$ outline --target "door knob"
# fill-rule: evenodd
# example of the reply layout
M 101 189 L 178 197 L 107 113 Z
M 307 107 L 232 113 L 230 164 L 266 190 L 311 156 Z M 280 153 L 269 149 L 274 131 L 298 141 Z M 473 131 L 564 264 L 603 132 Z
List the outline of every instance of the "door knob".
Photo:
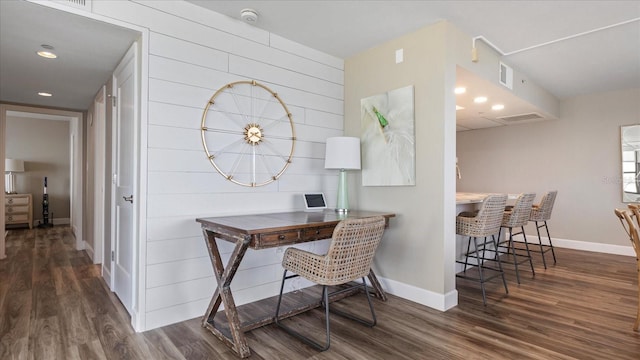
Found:
M 131 196 L 126 197 L 128 196 L 123 196 L 123 198 L 124 200 L 129 202 L 133 204 L 133 195 L 129 195 Z

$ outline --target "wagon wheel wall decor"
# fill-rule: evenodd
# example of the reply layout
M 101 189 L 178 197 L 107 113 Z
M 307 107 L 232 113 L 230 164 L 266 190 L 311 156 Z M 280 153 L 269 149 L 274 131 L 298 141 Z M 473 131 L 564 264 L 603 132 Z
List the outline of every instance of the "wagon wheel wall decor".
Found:
M 201 125 L 202 142 L 206 155 L 213 166 L 223 177 L 236 184 L 250 187 L 263 186 L 275 181 L 282 175 L 292 161 L 295 142 L 294 126 L 292 116 L 287 107 L 277 94 L 267 87 L 253 80 L 231 82 L 215 92 L 204 109 Z

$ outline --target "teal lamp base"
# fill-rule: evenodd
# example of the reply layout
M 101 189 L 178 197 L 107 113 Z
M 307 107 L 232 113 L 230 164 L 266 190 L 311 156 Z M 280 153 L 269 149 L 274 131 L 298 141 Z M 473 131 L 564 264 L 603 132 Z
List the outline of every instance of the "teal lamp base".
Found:
M 348 197 L 347 182 L 347 175 L 345 170 L 341 168 L 339 175 L 338 194 L 336 207 L 335 211 L 341 213 L 345 213 L 349 211 Z

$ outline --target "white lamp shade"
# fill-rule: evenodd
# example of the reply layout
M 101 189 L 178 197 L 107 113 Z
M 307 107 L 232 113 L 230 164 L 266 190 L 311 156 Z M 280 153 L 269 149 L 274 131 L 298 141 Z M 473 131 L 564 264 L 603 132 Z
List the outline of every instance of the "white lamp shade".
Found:
M 361 168 L 360 149 L 360 139 L 356 137 L 333 137 L 326 140 L 325 168 L 328 169 L 334 169 L 357 170 Z
M 23 160 L 13 159 L 5 159 L 5 172 L 24 172 L 24 162 Z

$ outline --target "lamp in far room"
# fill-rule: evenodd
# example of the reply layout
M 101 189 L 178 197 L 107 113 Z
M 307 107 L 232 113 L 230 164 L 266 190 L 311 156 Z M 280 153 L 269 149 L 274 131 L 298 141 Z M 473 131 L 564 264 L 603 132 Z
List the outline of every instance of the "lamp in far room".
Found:
M 339 176 L 338 193 L 336 208 L 337 212 L 345 213 L 349 210 L 346 170 L 357 170 L 361 169 L 360 149 L 360 139 L 356 137 L 334 137 L 326 139 L 325 169 L 336 169 L 340 170 Z
M 5 159 L 5 192 L 9 194 L 13 194 L 17 193 L 15 189 L 15 174 L 13 173 L 20 172 L 24 172 L 24 161 L 16 159 Z

